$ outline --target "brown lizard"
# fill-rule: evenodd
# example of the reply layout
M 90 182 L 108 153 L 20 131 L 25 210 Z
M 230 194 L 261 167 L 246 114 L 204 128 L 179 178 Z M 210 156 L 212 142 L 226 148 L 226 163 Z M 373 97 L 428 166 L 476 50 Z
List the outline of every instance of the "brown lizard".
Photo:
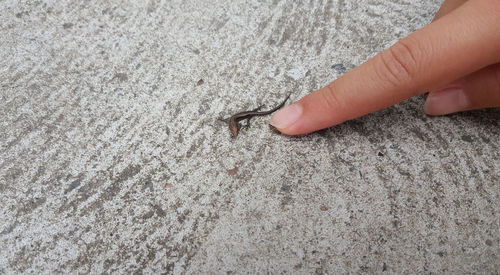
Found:
M 228 118 L 224 119 L 218 119 L 227 123 L 228 123 L 229 127 L 230 130 L 234 138 L 237 136 L 241 127 L 240 123 L 238 123 L 242 120 L 247 119 L 247 123 L 244 127 L 249 127 L 249 121 L 252 117 L 257 116 L 261 116 L 268 115 L 274 112 L 283 107 L 286 102 L 289 98 L 291 94 L 292 93 L 290 93 L 283 102 L 271 110 L 259 112 L 258 110 L 264 105 L 262 105 L 255 109 L 248 111 L 240 112 L 235 114 Z

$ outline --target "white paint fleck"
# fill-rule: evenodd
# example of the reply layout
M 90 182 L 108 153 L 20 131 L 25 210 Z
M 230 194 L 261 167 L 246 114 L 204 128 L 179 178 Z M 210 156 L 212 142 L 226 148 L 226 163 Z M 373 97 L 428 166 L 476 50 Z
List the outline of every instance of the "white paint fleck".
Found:
M 306 68 L 301 66 L 294 68 L 288 71 L 287 70 L 287 75 L 295 80 L 299 80 L 305 77 L 308 71 L 310 71 Z

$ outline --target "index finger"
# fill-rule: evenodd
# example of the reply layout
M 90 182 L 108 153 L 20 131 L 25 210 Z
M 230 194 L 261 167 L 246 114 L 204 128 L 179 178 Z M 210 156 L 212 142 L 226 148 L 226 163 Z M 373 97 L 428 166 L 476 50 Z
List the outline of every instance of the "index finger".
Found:
M 277 112 L 271 119 L 271 123 L 283 133 L 292 135 L 303 134 L 335 125 L 395 104 L 413 96 L 438 87 L 492 64 L 499 62 L 500 56 L 500 0 L 477 0 L 467 2 L 445 16 L 403 39 L 357 68 L 347 73 L 327 86 L 306 96 L 297 102 Z

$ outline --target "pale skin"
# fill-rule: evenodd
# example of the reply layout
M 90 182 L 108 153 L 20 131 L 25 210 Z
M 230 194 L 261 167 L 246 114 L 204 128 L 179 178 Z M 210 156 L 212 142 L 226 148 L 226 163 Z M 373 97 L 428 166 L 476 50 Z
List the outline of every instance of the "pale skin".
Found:
M 458 112 L 484 108 L 500 107 L 500 0 L 446 0 L 430 24 L 404 38 L 391 47 L 319 90 L 307 95 L 298 101 L 282 109 L 273 115 L 270 122 L 281 132 L 290 135 L 305 134 L 336 125 L 390 106 L 414 96 L 429 92 L 423 110 L 430 115 L 443 115 Z

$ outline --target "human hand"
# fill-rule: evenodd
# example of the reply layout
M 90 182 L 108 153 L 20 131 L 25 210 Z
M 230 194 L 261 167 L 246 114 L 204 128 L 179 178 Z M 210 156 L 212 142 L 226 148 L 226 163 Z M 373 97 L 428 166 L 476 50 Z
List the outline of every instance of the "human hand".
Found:
M 271 119 L 271 124 L 283 133 L 291 135 L 303 134 L 336 125 L 392 105 L 414 96 L 430 91 L 424 106 L 425 112 L 430 115 L 442 115 L 461 111 L 500 106 L 500 0 L 446 0 L 431 24 L 399 41 L 391 47 L 331 83 L 327 86 L 306 96 L 300 100 L 277 112 Z

